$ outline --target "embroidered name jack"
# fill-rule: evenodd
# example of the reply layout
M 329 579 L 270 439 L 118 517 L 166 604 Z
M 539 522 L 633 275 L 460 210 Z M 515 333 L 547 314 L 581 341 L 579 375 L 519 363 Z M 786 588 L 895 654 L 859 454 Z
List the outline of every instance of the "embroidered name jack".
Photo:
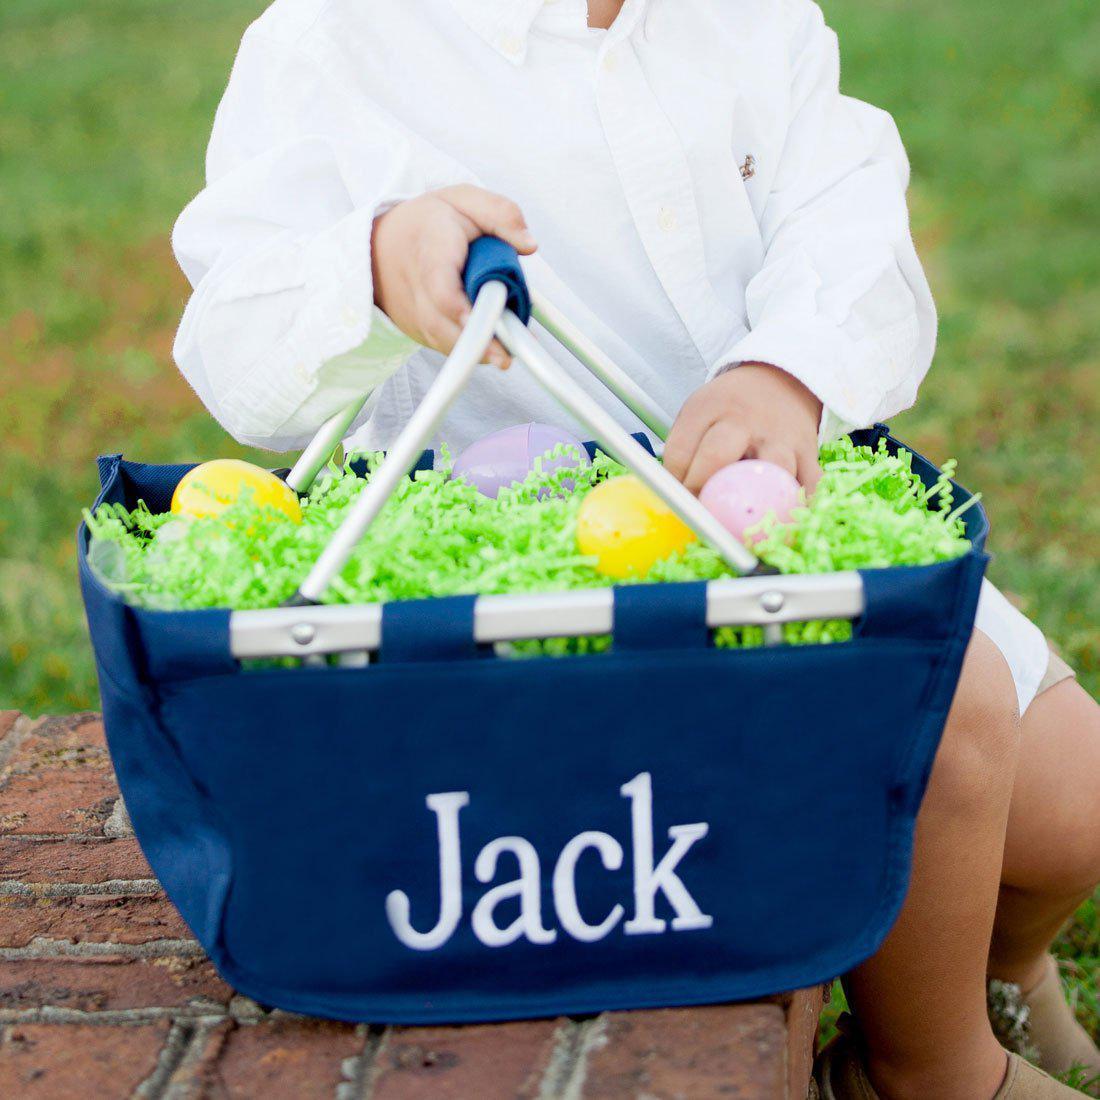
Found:
M 596 922 L 583 915 L 577 894 L 575 871 L 581 855 L 591 849 L 609 873 L 621 869 L 625 855 L 622 845 L 609 833 L 594 830 L 581 832 L 568 841 L 557 856 L 552 876 L 552 896 L 558 928 L 545 926 L 541 900 L 541 860 L 533 844 L 522 836 L 501 836 L 482 847 L 473 864 L 474 876 L 483 885 L 493 881 L 501 857 L 509 853 L 517 862 L 519 877 L 489 888 L 478 900 L 469 919 L 475 937 L 487 947 L 504 947 L 522 938 L 536 944 L 553 944 L 559 930 L 579 941 L 594 942 L 604 938 L 622 923 L 622 931 L 628 935 L 664 933 L 669 925 L 674 932 L 709 929 L 714 919 L 703 912 L 681 879 L 677 869 L 693 845 L 707 835 L 709 826 L 704 822 L 671 826 L 668 830 L 670 844 L 658 863 L 654 863 L 654 849 L 651 774 L 644 771 L 620 787 L 620 795 L 630 801 L 633 911 L 627 920 L 625 906 L 617 903 Z M 440 905 L 434 926 L 423 932 L 412 925 L 410 899 L 404 891 L 394 890 L 386 897 L 385 912 L 396 937 L 407 947 L 422 951 L 436 950 L 448 942 L 463 919 L 460 810 L 471 802 L 468 791 L 429 794 L 425 804 L 436 818 Z M 502 927 L 496 919 L 497 906 L 514 899 L 519 901 L 519 916 Z M 674 915 L 670 922 L 656 915 L 656 897 L 663 894 Z

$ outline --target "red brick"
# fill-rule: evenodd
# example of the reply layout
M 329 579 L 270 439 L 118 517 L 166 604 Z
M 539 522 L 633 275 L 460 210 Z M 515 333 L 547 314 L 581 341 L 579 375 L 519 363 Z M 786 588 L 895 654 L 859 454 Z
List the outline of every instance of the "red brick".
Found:
M 169 1029 L 167 1020 L 137 1026 L 107 1027 L 88 1025 L 18 1025 L 7 1028 L 0 1044 L 0 1096 L 23 1100 L 121 1100 L 132 1095 L 137 1086 L 154 1071 L 159 1053 Z
M 781 1003 L 785 1011 L 788 1049 L 787 1061 L 788 1095 L 800 1098 L 806 1095 L 809 1088 L 820 1016 L 824 1006 L 825 991 L 820 985 L 812 988 L 798 991 L 783 998 Z
M 132 1008 L 181 1007 L 198 998 L 226 1004 L 233 992 L 220 980 L 209 961 L 200 957 L 127 958 L 120 955 L 101 957 L 62 957 L 10 960 L 0 964 L 0 1009 L 19 1011 L 51 1006 L 92 1012 Z
M 102 838 L 75 839 L 60 837 L 41 840 L 26 839 L 16 836 L 0 837 L 0 880 L 30 883 L 77 883 L 92 884 L 118 880 L 151 879 L 153 875 L 135 838 L 106 839 Z
M 342 1062 L 361 1053 L 366 1039 L 354 1026 L 319 1020 L 280 1018 L 242 1026 L 227 1020 L 212 1029 L 197 1060 L 187 1059 L 169 1082 L 174 1095 L 250 1100 L 256 1097 L 292 1097 L 296 1100 L 330 1099 L 343 1079 Z
M 19 711 L 9 710 L 0 710 L 0 741 L 11 729 L 20 716 Z
M 82 895 L 70 897 L 0 896 L 0 947 L 24 947 L 36 938 L 102 943 L 139 944 L 156 940 L 190 938 L 191 934 L 176 910 L 162 892 L 152 896 Z
M 610 1014 L 602 1020 L 605 1041 L 595 1043 L 588 1056 L 583 1094 L 586 1100 L 616 1100 L 643 1095 L 654 1100 L 676 1100 L 683 1097 L 700 1100 L 776 1100 L 786 1093 L 786 1033 L 782 1008 L 773 1004 L 753 1004 Z
M 544 1020 L 458 1027 L 403 1028 L 391 1030 L 378 1055 L 372 1100 L 417 1100 L 429 1096 L 436 1100 L 463 1100 L 496 1097 L 521 1098 L 538 1096 L 539 1085 L 553 1048 L 559 1022 Z
M 61 718 L 48 718 L 38 723 L 28 732 L 0 775 L 0 834 L 100 833 L 119 793 L 106 747 L 102 723 L 96 715 L 72 715 Z

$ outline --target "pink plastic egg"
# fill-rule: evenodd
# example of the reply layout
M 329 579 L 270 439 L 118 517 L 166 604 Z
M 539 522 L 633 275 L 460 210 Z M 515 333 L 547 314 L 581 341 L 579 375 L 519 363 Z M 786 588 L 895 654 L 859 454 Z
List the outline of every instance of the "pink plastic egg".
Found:
M 743 540 L 747 538 L 754 542 L 764 537 L 764 530 L 745 534 L 772 513 L 780 524 L 788 522 L 794 509 L 802 503 L 801 487 L 796 479 L 782 468 L 763 460 L 742 460 L 720 469 L 707 481 L 699 496 L 700 501 L 732 534 Z
M 588 465 L 587 453 L 580 441 L 567 431 L 545 424 L 530 423 L 513 426 L 493 433 L 473 443 L 460 454 L 453 467 L 452 477 L 465 479 L 487 497 L 496 498 L 501 490 L 525 479 L 533 468 L 535 461 L 560 444 L 575 448 L 575 453 L 569 452 L 553 459 L 544 459 L 542 468 L 547 471 L 565 467 L 575 468 Z

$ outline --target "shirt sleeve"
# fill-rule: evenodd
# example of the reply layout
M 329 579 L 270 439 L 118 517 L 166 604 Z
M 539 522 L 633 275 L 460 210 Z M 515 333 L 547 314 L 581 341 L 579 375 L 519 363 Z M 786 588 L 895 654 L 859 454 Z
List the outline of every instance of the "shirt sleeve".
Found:
M 886 418 L 911 405 L 933 358 L 936 330 L 935 307 L 911 237 L 905 194 L 909 178 L 909 165 L 894 122 L 886 112 L 839 94 L 839 48 L 817 5 L 807 0 L 783 0 L 790 61 L 790 97 L 785 140 L 759 221 L 766 251 L 764 264 L 747 287 L 748 332 L 714 364 L 710 377 L 744 362 L 766 362 L 788 371 L 816 394 L 825 406 L 820 429 L 823 440 Z
M 374 305 L 370 247 L 373 218 L 399 200 L 428 188 L 413 167 L 407 140 L 387 118 L 347 95 L 301 50 L 252 30 L 246 33 L 217 116 L 207 156 L 207 186 L 183 211 L 172 234 L 176 257 L 194 289 L 176 338 L 174 353 L 179 367 L 214 416 L 240 441 L 278 451 L 301 447 L 324 420 L 352 401 L 375 389 L 417 349 Z

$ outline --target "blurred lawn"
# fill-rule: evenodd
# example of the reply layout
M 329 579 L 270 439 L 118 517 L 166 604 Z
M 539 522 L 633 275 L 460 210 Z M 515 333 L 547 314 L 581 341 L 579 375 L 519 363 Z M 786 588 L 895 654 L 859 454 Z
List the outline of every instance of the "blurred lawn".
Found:
M 0 471 L 0 704 L 34 712 L 95 707 L 96 691 L 75 582 L 73 528 L 94 491 L 93 457 L 117 449 L 155 462 L 243 454 L 206 415 L 173 369 L 169 347 L 187 291 L 166 242 L 173 217 L 200 185 L 204 142 L 240 33 L 262 5 L 254 0 L 2 0 L 0 21 L 0 406 L 4 413 Z M 973 0 L 825 0 L 826 13 L 842 37 L 846 89 L 894 112 L 914 161 L 914 224 L 941 308 L 941 349 L 918 410 L 898 419 L 898 432 L 935 458 L 958 457 L 962 479 L 984 491 L 993 522 L 994 577 L 1057 640 L 1094 694 L 1100 686 L 1100 438 L 1095 429 L 1100 406 L 1100 15 L 1094 0 L 1038 5 L 1012 0 L 989 6 Z M 1095 971 L 1100 941 L 1095 907 L 1086 907 L 1065 946 L 1082 976 Z M 1076 982 L 1083 1013 L 1095 1022 L 1095 992 L 1090 982 Z

